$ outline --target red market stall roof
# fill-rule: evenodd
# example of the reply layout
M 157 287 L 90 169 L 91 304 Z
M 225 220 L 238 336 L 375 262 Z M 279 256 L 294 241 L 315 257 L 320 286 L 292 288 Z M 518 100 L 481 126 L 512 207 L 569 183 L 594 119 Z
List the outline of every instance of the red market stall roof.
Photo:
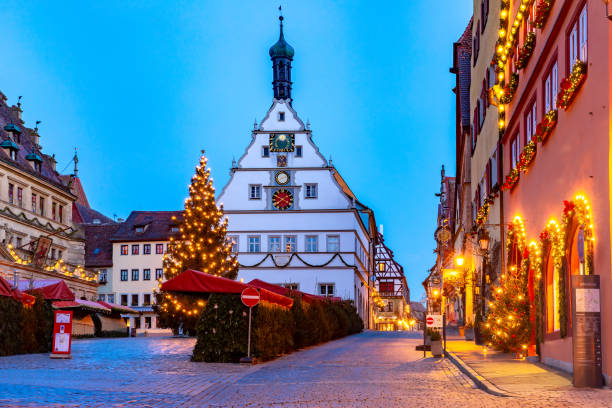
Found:
M 285 287 L 279 285 L 271 284 L 267 282 L 257 279 L 253 279 L 247 284 L 261 289 L 265 289 L 283 296 L 288 296 L 291 292 L 301 296 L 303 300 L 307 303 L 311 303 L 317 300 L 323 301 L 327 299 L 324 297 L 310 294 L 295 290 L 291 290 Z
M 16 300 L 26 305 L 30 306 L 35 303 L 35 297 L 28 294 L 22 292 L 18 289 L 13 289 L 11 284 L 7 281 L 4 278 L 0 277 L 0 296 L 4 296 L 11 297 Z
M 179 275 L 163 283 L 161 289 L 168 292 L 203 293 L 240 293 L 250 285 L 225 278 L 216 276 L 193 270 L 187 270 Z M 275 293 L 264 288 L 260 288 L 259 292 L 262 300 L 282 306 L 290 308 L 293 303 L 292 299 L 282 295 Z
M 268 290 L 287 297 L 290 293 L 294 293 L 302 296 L 302 299 L 308 303 L 312 303 L 314 300 L 325 301 L 339 301 L 343 300 L 339 297 L 328 297 L 310 294 L 296 290 L 291 290 L 283 286 L 272 284 L 258 279 L 254 279 L 247 284 L 249 285 Z
M 18 286 L 20 290 L 24 291 L 41 293 L 44 299 L 49 300 L 59 300 L 72 301 L 76 299 L 74 294 L 63 280 L 18 280 Z
M 53 302 L 53 308 L 58 309 L 73 309 L 80 308 L 89 311 L 106 313 L 111 314 L 111 309 L 104 306 L 97 302 L 84 300 L 80 299 L 76 299 L 72 301 L 57 301 Z
M 12 297 L 13 295 L 12 285 L 7 281 L 4 278 L 0 277 L 0 296 Z
M 107 308 L 117 312 L 120 313 L 132 313 L 136 314 L 139 312 L 129 307 L 113 303 L 109 303 L 104 301 L 98 301 L 96 302 Z

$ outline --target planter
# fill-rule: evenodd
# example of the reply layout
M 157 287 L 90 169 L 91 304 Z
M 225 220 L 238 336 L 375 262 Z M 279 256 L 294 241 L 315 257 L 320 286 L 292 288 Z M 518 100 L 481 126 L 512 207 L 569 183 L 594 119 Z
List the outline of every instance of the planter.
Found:
M 458 328 L 459 332 L 459 336 L 464 336 L 464 326 L 459 326 Z
M 431 352 L 434 357 L 441 357 L 442 355 L 442 342 L 441 340 L 431 341 Z
M 474 329 L 472 328 L 466 328 L 465 331 L 465 336 L 464 334 L 465 339 L 470 341 L 474 340 Z

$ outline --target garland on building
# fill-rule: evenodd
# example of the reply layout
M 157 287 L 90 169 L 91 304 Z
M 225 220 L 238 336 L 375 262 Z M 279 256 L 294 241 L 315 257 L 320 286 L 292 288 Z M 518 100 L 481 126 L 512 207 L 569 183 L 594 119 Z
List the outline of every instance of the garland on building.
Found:
M 519 179 L 520 175 L 520 170 L 519 172 L 518 168 L 513 168 L 510 172 L 506 177 L 505 181 L 501 188 L 503 190 L 509 190 L 513 188 L 517 183 Z
M 525 231 L 521 218 L 517 216 L 508 227 L 508 235 L 506 243 L 507 253 L 510 254 L 516 248 L 517 256 L 508 256 L 507 273 L 500 276 L 500 286 L 493 289 L 494 300 L 489 303 L 489 309 L 483 330 L 489 339 L 489 345 L 505 352 L 515 352 L 521 356 L 526 355 L 530 339 L 531 328 L 530 319 L 530 307 L 528 289 L 528 277 L 530 264 L 529 251 L 525 242 Z
M 519 160 L 517 164 L 517 168 L 519 171 L 526 172 L 529 166 L 533 160 L 536 154 L 536 150 L 537 144 L 532 138 L 523 149 L 519 156 Z
M 590 206 L 584 195 L 577 195 L 572 201 L 564 201 L 564 208 L 562 221 L 566 240 L 570 237 L 571 230 L 574 219 L 578 228 L 582 229 L 584 240 L 584 249 L 585 257 L 584 274 L 589 275 L 594 274 L 593 257 L 594 236 L 592 215 Z
M 478 211 L 475 223 L 475 229 L 477 230 L 478 227 L 484 224 L 484 223 L 488 217 L 489 211 L 490 206 L 493 204 L 495 196 L 493 193 L 491 194 L 485 198 L 484 203 L 480 208 Z
M 502 137 L 506 129 L 505 116 L 505 109 L 504 105 L 509 103 L 512 99 L 518 85 L 518 74 L 512 74 L 509 81 L 505 69 L 506 63 L 511 56 L 519 36 L 518 31 L 522 23 L 525 19 L 525 14 L 531 5 L 536 0 L 521 0 L 520 5 L 514 20 L 511 24 L 509 20 L 510 8 L 510 2 L 507 0 L 501 0 L 499 30 L 499 37 L 496 44 L 496 53 L 492 61 L 496 66 L 496 73 L 500 86 L 495 86 L 495 94 L 499 102 L 498 109 L 498 115 L 499 133 Z M 527 53 L 529 48 L 525 48 L 524 58 L 527 57 Z M 532 41 L 535 43 L 535 36 Z M 528 58 L 524 62 L 526 65 Z
M 228 220 L 223 217 L 223 208 L 216 205 L 215 198 L 215 191 L 203 150 L 200 162 L 196 168 L 189 187 L 189 196 L 185 201 L 184 219 L 180 222 L 175 219 L 178 224 L 180 234 L 177 238 L 171 237 L 168 252 L 164 256 L 163 263 L 164 275 L 166 279 L 173 278 L 187 269 L 192 269 L 217 276 L 235 279 L 238 271 L 238 261 L 232 251 L 233 244 L 226 236 Z M 156 292 L 156 305 L 154 309 L 158 314 L 161 327 L 168 327 L 176 331 L 181 325 L 185 330 L 193 332 L 202 306 L 202 300 L 192 296 L 173 296 L 165 292 Z
M 533 278 L 534 296 L 533 315 L 535 319 L 534 323 L 535 333 L 533 333 L 535 342 L 536 354 L 540 354 L 540 345 L 543 339 L 543 323 L 542 318 L 544 315 L 543 286 L 542 271 L 542 257 L 541 248 L 536 241 L 531 241 L 529 245 L 529 251 L 531 274 Z
M 534 22 L 535 27 L 541 29 L 545 24 L 547 20 L 551 10 L 554 4 L 554 0 L 539 0 L 536 7 L 535 20 L 535 24 Z
M 560 86 L 560 90 L 557 97 L 557 107 L 566 110 L 568 109 L 585 79 L 587 70 L 587 65 L 578 59 L 574 64 L 572 71 L 569 77 L 562 79 Z
M 521 69 L 525 68 L 529 61 L 532 55 L 535 48 L 536 42 L 536 36 L 535 32 L 529 32 L 526 37 L 524 44 L 519 51 L 517 64 L 517 68 Z
M 505 105 L 510 103 L 513 99 L 519 83 L 519 73 L 512 73 L 510 79 L 509 83 L 504 87 L 503 92 L 503 97 L 499 100 Z
M 553 109 L 546 113 L 541 122 L 536 126 L 536 138 L 538 142 L 542 142 L 551 134 L 557 123 L 558 113 L 557 109 Z
M 553 262 L 553 273 L 558 276 L 558 281 L 556 293 L 557 300 L 556 305 L 559 322 L 559 328 L 561 337 L 566 337 L 567 333 L 566 293 L 565 288 L 565 272 L 566 267 L 565 256 L 565 234 L 561 227 L 556 220 L 552 219 L 548 223 L 544 231 L 540 234 L 540 238 L 542 247 L 547 249 Z M 555 315 L 553 319 L 558 318 Z

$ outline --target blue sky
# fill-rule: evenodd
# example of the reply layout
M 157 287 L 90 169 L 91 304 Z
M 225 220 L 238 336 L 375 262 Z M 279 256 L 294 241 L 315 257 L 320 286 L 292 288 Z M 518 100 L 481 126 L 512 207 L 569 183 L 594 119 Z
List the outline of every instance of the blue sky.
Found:
M 201 149 L 206 150 L 218 192 L 228 180 L 232 157 L 238 158 L 248 144 L 254 119 L 261 121 L 270 105 L 272 72 L 267 49 L 278 39 L 278 4 L 284 5 L 286 40 L 297 50 L 293 64 L 294 106 L 300 116 L 311 121 L 314 141 L 326 157 L 332 156 L 333 162 L 360 200 L 374 209 L 378 224 L 384 224 L 386 242 L 404 267 L 414 300 L 420 299 L 425 271 L 434 263 L 434 236 L 440 168 L 443 162 L 454 176 L 454 76 L 448 72 L 452 62 L 452 43 L 460 37 L 472 13 L 472 1 L 464 0 L 429 1 L 401 0 L 391 2 L 310 0 L 304 1 L 225 0 L 221 1 L 163 1 L 45 2 L 4 0 L 0 13 L 0 50 L 4 59 L 0 67 L 0 89 L 12 103 L 22 94 L 25 124 L 31 127 L 39 119 L 43 152 L 56 153 L 59 171 L 69 164 L 75 146 L 79 148 L 79 174 L 93 207 L 110 216 L 126 217 L 132 210 L 180 210 Z

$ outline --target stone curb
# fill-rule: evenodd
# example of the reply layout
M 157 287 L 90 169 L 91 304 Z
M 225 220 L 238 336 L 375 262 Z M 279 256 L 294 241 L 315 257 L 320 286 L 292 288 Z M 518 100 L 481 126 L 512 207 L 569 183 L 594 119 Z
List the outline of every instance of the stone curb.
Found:
M 448 358 L 466 375 L 482 390 L 492 395 L 503 397 L 510 397 L 515 396 L 507 392 L 500 389 L 479 374 L 467 364 L 463 360 L 453 353 L 447 350 L 444 350 L 444 355 Z

